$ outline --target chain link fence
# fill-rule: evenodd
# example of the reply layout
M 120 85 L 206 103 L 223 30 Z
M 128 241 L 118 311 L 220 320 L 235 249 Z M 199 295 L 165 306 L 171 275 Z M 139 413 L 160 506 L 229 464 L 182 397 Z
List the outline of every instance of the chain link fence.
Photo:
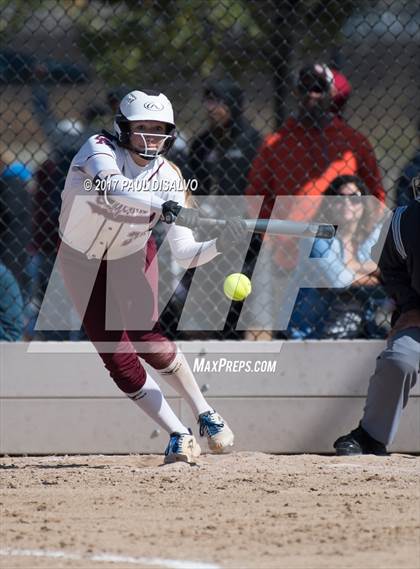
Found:
M 0 49 L 0 135 L 0 339 L 85 339 L 83 331 L 37 331 L 35 324 L 56 257 L 61 194 L 72 158 L 89 135 L 113 128 L 113 118 L 123 95 L 134 89 L 149 88 L 164 92 L 174 105 L 178 136 L 169 156 L 187 179 L 197 179 L 196 205 L 210 216 L 237 215 L 253 217 L 249 198 L 260 197 L 258 217 L 274 216 L 276 196 L 373 195 L 390 208 L 411 200 L 410 180 L 420 173 L 419 132 L 419 87 L 420 9 L 416 0 L 386 1 L 330 0 L 246 0 L 54 1 L 0 1 L 1 44 Z M 360 215 L 326 250 L 314 243 L 311 255 L 328 258 L 322 269 L 332 281 L 331 287 L 302 287 L 297 297 L 290 296 L 293 308 L 288 326 L 281 325 L 279 314 L 299 257 L 290 253 L 299 243 L 254 234 L 239 268 L 235 251 L 213 261 L 202 272 L 191 270 L 182 275 L 166 247 L 161 225 L 154 229 L 154 238 L 160 248 L 159 259 L 162 328 L 172 338 L 260 339 L 271 338 L 384 338 L 388 332 L 393 300 L 387 298 L 376 273 L 349 285 L 336 276 L 368 261 L 368 250 L 378 236 L 379 215 L 368 221 Z M 232 272 L 243 272 L 252 278 L 253 291 L 246 302 L 228 302 L 222 291 L 225 277 Z M 64 292 L 57 291 L 56 311 L 72 310 Z M 286 212 L 294 211 L 296 219 L 311 219 L 311 214 L 301 215 L 292 201 Z M 351 205 L 345 198 L 339 214 L 345 219 Z M 217 326 L 205 320 L 211 312 L 220 316 Z M 187 300 L 191 317 L 180 325 Z M 188 295 L 198 281 L 204 294 Z M 206 239 L 213 236 L 199 231 L 196 239 Z

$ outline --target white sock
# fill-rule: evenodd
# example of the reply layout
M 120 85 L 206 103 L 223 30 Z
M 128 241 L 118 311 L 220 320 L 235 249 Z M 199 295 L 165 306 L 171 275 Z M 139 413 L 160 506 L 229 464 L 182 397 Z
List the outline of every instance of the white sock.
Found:
M 143 387 L 135 393 L 126 394 L 131 399 L 148 415 L 166 431 L 170 434 L 174 432 L 181 433 L 185 433 L 189 434 L 188 430 L 177 417 L 166 400 L 158 385 L 148 373 Z
M 213 411 L 212 407 L 208 404 L 200 390 L 192 371 L 184 355 L 179 350 L 174 360 L 167 368 L 157 370 L 173 389 L 186 400 L 197 418 L 202 413 L 209 411 Z

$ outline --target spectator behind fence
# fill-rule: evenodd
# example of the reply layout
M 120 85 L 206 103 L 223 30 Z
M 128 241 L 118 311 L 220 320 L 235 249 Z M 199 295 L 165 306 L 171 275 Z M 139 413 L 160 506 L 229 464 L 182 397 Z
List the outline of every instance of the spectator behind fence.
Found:
M 43 275 L 41 280 L 47 280 L 53 265 L 59 240 L 58 229 L 58 221 L 61 205 L 61 193 L 63 189 L 67 173 L 71 162 L 78 149 L 79 137 L 79 131 L 70 120 L 65 119 L 58 124 L 63 134 L 60 147 L 54 149 L 50 157 L 41 164 L 35 175 L 35 186 L 33 194 L 33 238 L 32 243 L 34 253 L 40 256 L 39 263 Z
M 4 264 L 0 262 L 0 341 L 16 341 L 20 339 L 23 332 L 24 324 L 23 301 L 19 285 L 12 273 Z
M 210 81 L 206 86 L 204 92 L 204 105 L 209 123 L 207 128 L 192 141 L 189 162 L 189 172 L 198 182 L 198 188 L 195 195 L 244 195 L 247 184 L 247 175 L 252 161 L 261 142 L 259 134 L 246 118 L 243 111 L 244 95 L 242 88 L 236 83 L 229 79 Z
M 413 198 L 412 185 L 414 177 L 419 179 L 418 184 L 420 188 L 420 148 L 419 144 L 420 138 L 420 119 L 417 124 L 417 149 L 416 153 L 403 169 L 402 173 L 397 186 L 397 205 L 400 206 L 408 205 Z
M 247 194 L 265 196 L 261 212 L 250 210 L 251 216 L 270 217 L 277 196 L 310 196 L 323 195 L 336 177 L 345 175 L 358 176 L 364 183 L 370 193 L 383 201 L 385 196 L 377 163 L 372 147 L 365 137 L 346 123 L 339 114 L 331 112 L 332 106 L 336 111 L 337 105 L 332 98 L 338 94 L 332 71 L 325 65 L 318 63 L 301 68 L 295 90 L 298 107 L 298 112 L 289 117 L 280 129 L 266 138 L 253 162 L 250 172 Z M 253 328 L 258 329 L 272 330 L 275 301 L 272 300 L 276 290 L 280 290 L 279 278 L 287 278 L 286 271 L 294 269 L 298 257 L 297 246 L 298 240 L 294 238 L 281 238 L 275 237 L 275 247 L 271 245 L 274 241 L 267 241 L 260 254 L 258 272 L 253 279 L 254 294 L 252 300 L 251 312 L 254 316 Z M 302 203 L 297 203 L 283 212 L 278 206 L 275 211 L 275 216 L 299 221 L 313 219 L 317 211 L 315 206 L 302 208 Z M 343 94 L 349 95 L 348 88 Z
M 53 88 L 47 80 L 46 67 L 38 64 L 35 68 L 35 81 L 32 86 L 32 108 L 50 148 L 50 154 L 47 160 L 43 162 L 37 171 L 33 196 L 31 258 L 30 270 L 33 282 L 32 287 L 31 319 L 24 334 L 29 338 L 56 340 L 79 338 L 80 333 L 54 332 L 34 332 L 33 328 L 55 261 L 58 242 L 58 218 L 61 206 L 61 195 L 71 160 L 85 139 L 90 136 L 95 121 L 107 111 L 100 105 L 92 105 L 87 108 L 81 117 L 72 116 L 59 119 L 50 104 L 50 93 Z M 69 306 L 69 299 L 57 291 L 58 303 L 57 310 L 70 310 L 75 313 Z
M 246 215 L 245 201 L 218 199 L 217 196 L 244 196 L 247 184 L 247 175 L 252 161 L 261 142 L 260 135 L 244 115 L 244 91 L 233 79 L 210 80 L 205 86 L 203 103 L 207 114 L 208 126 L 192 142 L 187 168 L 182 169 L 187 178 L 198 180 L 198 186 L 194 196 L 211 196 L 211 200 L 197 201 L 204 214 L 213 217 L 233 217 Z M 206 299 L 207 306 L 200 305 L 200 323 L 206 313 L 211 314 L 218 303 L 222 294 L 224 278 L 232 271 L 234 259 L 226 255 L 222 258 L 211 261 L 212 272 L 215 276 L 213 287 Z M 235 339 L 243 335 L 234 331 L 242 303 L 233 303 L 228 315 L 224 332 L 216 334 L 216 338 Z M 190 270 L 184 277 L 178 290 L 182 299 L 188 288 L 195 270 Z M 255 238 L 251 244 L 251 249 L 258 247 L 258 242 Z M 252 263 L 252 253 L 248 256 L 247 263 Z M 209 237 L 205 235 L 199 234 L 200 238 Z
M 379 275 L 375 265 L 370 257 L 371 248 L 378 241 L 381 226 L 372 217 L 371 206 L 351 197 L 367 196 L 369 192 L 361 180 L 354 176 L 340 176 L 335 179 L 324 194 L 328 196 L 343 196 L 332 206 L 340 209 L 340 233 L 332 240 L 315 239 L 310 257 L 321 259 L 316 269 L 321 272 L 331 288 L 302 288 L 298 295 L 288 329 L 288 337 L 292 339 L 331 339 L 384 338 L 389 330 L 389 324 L 386 317 L 390 304 L 383 289 L 379 283 Z M 345 284 L 355 279 L 357 274 L 371 270 L 371 274 L 361 277 L 349 286 Z
M 85 113 L 84 120 L 75 116 L 62 119 L 58 119 L 51 108 L 49 99 L 51 86 L 42 81 L 42 75 L 40 75 L 37 82 L 32 86 L 32 107 L 33 113 L 37 120 L 51 149 L 59 148 L 63 145 L 65 133 L 70 123 L 72 128 L 78 132 L 79 140 L 79 147 L 85 139 L 89 137 L 87 120 L 93 120 L 97 116 L 91 108 L 92 113 Z
M 25 298 L 29 295 L 30 278 L 27 272 L 28 256 L 28 246 L 30 242 L 30 189 L 29 185 L 32 178 L 32 174 L 28 167 L 7 149 L 2 155 L 0 161 L 0 207 L 2 215 L 0 221 L 0 259 L 18 281 Z
M 20 339 L 22 335 L 24 326 L 23 301 L 19 285 L 13 274 L 0 259 L 0 341 L 16 341 Z M 1 251 L 3 252 L 4 235 L 7 233 L 10 222 L 9 211 L 6 211 L 4 202 L 0 201 L 0 235 Z
M 80 128 L 69 119 L 64 119 L 57 124 L 57 131 L 62 133 L 60 145 L 53 150 L 50 157 L 41 164 L 35 175 L 35 182 L 33 194 L 33 224 L 31 250 L 32 256 L 32 273 L 33 277 L 32 296 L 33 306 L 39 309 L 46 290 L 55 261 L 59 242 L 58 223 L 61 206 L 61 193 L 64 187 L 66 177 L 72 160 L 77 151 L 80 140 Z M 68 339 L 68 333 L 44 333 L 38 334 L 37 338 L 60 339 Z M 69 336 L 77 340 L 78 334 L 74 333 Z M 31 330 L 28 330 L 28 335 L 32 334 Z M 66 302 L 63 297 L 62 302 Z M 63 309 L 63 306 L 57 308 Z

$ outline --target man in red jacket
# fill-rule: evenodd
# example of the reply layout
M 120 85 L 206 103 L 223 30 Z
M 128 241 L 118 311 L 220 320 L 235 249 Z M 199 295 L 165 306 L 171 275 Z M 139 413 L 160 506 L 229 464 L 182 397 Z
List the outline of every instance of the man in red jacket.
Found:
M 365 136 L 347 124 L 340 115 L 332 111 L 337 88 L 333 73 L 326 65 L 317 63 L 302 68 L 299 73 L 296 89 L 298 113 L 290 116 L 276 133 L 268 135 L 259 150 L 251 166 L 246 194 L 265 196 L 261 211 L 248 211 L 251 217 L 270 217 L 277 196 L 322 196 L 336 176 L 349 175 L 359 176 L 370 192 L 384 202 L 385 195 L 377 162 L 371 145 Z M 282 269 L 292 269 L 297 261 L 296 240 L 288 238 L 276 238 L 274 257 L 274 264 Z M 313 203 L 306 204 L 304 209 L 301 201 L 284 210 L 276 206 L 275 216 L 300 221 L 313 219 L 318 211 Z M 268 290 L 266 282 L 260 289 Z
M 252 165 L 249 177 L 248 195 L 265 195 L 263 213 L 264 217 L 269 217 L 276 196 L 287 195 L 321 195 L 336 176 L 343 175 L 355 175 L 361 178 L 373 195 L 384 201 L 385 196 L 376 159 L 372 148 L 367 138 L 351 127 L 340 117 L 330 112 L 334 89 L 333 73 L 326 65 L 316 64 L 304 68 L 300 71 L 297 87 L 298 113 L 289 117 L 279 131 L 267 136 Z

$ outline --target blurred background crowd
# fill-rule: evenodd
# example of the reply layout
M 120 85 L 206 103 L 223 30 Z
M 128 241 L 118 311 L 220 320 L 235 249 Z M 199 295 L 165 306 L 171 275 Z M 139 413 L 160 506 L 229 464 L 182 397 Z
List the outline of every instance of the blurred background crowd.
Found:
M 84 340 L 84 331 L 36 331 L 35 323 L 56 257 L 61 193 L 71 160 L 86 139 L 104 128 L 111 130 L 120 99 L 132 89 L 151 88 L 163 91 L 174 104 L 178 136 L 168 158 L 178 165 L 186 179 L 198 180 L 197 198 L 207 197 L 205 214 L 226 215 L 220 196 L 260 196 L 263 200 L 260 216 L 271 217 L 276 196 L 341 195 L 342 237 L 326 243 L 316 239 L 310 255 L 326 261 L 319 265 L 331 287 L 300 289 L 287 330 L 279 326 L 278 292 L 286 284 L 285 272 L 296 270 L 299 244 L 254 236 L 242 271 L 252 277 L 253 289 L 246 330 L 236 330 L 243 304 L 232 302 L 223 330 L 206 330 L 202 323 L 206 311 L 217 309 L 230 265 L 229 256 L 212 261 L 212 289 L 197 307 L 201 327 L 179 330 L 179 320 L 195 271 L 191 270 L 177 280 L 177 268 L 163 248 L 160 257 L 160 288 L 176 286 L 161 314 L 162 329 L 172 338 L 267 339 L 384 338 L 388 332 L 393 300 L 386 297 L 377 271 L 348 285 L 370 259 L 370 248 L 378 239 L 380 219 L 365 216 L 351 205 L 351 197 L 372 195 L 390 208 L 412 200 L 412 180 L 420 175 L 419 123 L 420 62 L 420 8 L 416 0 L 279 0 L 162 0 L 128 1 L 0 1 L 1 46 L 0 53 L 0 340 Z M 291 211 L 291 219 L 307 219 L 313 214 Z M 234 214 L 253 217 L 244 200 L 244 209 Z M 161 246 L 163 234 L 157 227 L 154 237 Z

